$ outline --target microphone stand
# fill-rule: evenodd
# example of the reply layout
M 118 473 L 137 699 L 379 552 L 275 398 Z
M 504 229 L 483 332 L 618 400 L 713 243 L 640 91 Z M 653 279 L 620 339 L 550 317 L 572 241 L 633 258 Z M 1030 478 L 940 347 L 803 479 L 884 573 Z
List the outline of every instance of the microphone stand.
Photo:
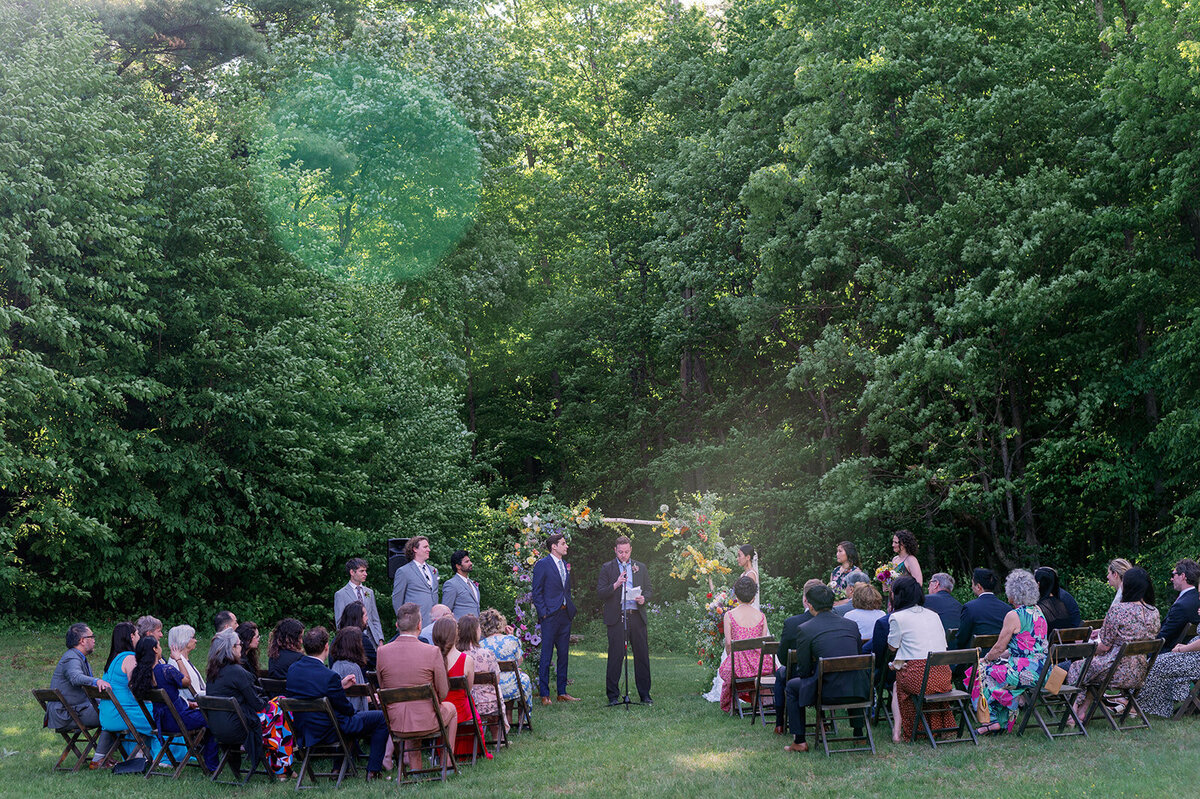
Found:
M 624 678 L 623 695 L 619 704 L 627 709 L 633 704 L 630 699 L 628 690 L 629 676 L 629 653 L 630 647 L 628 625 L 627 593 L 628 580 L 622 580 L 620 601 L 622 625 L 622 637 L 624 649 L 623 664 Z M 630 576 L 632 576 L 632 560 L 630 562 Z M 618 560 L 618 568 L 620 571 L 620 564 Z

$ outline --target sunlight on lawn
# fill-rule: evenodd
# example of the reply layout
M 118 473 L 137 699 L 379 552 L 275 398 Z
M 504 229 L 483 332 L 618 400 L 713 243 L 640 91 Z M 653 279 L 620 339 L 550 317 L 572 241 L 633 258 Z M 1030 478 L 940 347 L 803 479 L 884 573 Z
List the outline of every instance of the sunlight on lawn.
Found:
M 716 771 L 725 772 L 733 768 L 739 758 L 737 753 L 729 751 L 712 750 L 707 752 L 692 752 L 676 754 L 670 758 L 676 769 L 699 771 Z

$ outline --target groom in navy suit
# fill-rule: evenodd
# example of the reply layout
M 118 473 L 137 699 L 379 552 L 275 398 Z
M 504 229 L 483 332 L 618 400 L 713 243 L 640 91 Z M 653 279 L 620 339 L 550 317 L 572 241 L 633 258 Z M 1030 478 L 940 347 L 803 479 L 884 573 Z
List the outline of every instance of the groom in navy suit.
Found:
M 557 650 L 557 664 L 556 679 L 559 701 L 579 701 L 567 693 L 568 654 L 571 623 L 577 611 L 571 597 L 571 580 L 569 567 L 564 560 L 569 547 L 564 535 L 556 533 L 548 537 L 547 544 L 550 554 L 537 562 L 534 566 L 532 584 L 532 600 L 541 626 L 542 648 L 539 670 L 539 692 L 543 705 L 551 704 L 549 689 L 549 670 L 552 656 Z

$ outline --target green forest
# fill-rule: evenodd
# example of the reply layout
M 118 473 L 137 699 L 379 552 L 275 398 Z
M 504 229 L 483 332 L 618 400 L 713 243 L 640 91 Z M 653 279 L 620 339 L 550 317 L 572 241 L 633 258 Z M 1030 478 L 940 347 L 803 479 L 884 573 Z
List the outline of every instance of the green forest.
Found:
M 24 617 L 60 618 L 80 612 L 196 614 L 227 605 L 267 620 L 326 606 L 348 555 L 371 553 L 373 583 L 383 586 L 386 538 L 430 535 L 438 564 L 463 545 L 499 583 L 508 534 L 492 510 L 519 496 L 585 500 L 606 515 L 647 519 L 701 491 L 720 496 L 731 540 L 754 542 L 769 573 L 799 584 L 830 569 L 837 541 L 855 540 L 868 566 L 888 557 L 894 529 L 914 531 L 924 572 L 1057 565 L 1072 585 L 1102 578 L 1107 557 L 1145 564 L 1162 588 L 1175 558 L 1200 554 L 1200 5 L 1193 0 L 998 3 L 987 0 L 735 0 L 709 7 L 659 0 L 0 0 L 0 609 Z M 598 564 L 611 537 L 575 547 Z M 638 556 L 657 557 L 643 532 Z

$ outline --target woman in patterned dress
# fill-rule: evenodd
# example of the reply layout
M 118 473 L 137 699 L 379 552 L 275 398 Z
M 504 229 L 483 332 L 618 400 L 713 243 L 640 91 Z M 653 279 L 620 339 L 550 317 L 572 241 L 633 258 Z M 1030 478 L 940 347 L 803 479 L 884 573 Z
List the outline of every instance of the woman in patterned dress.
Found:
M 1169 652 L 1159 655 L 1137 696 L 1138 702 L 1145 713 L 1166 717 L 1173 716 L 1175 703 L 1186 699 L 1190 694 L 1193 682 L 1200 679 L 1200 634 L 1185 644 L 1178 644 Z
M 832 571 L 828 585 L 835 592 L 835 596 L 845 596 L 848 582 L 851 575 L 856 572 L 862 573 L 858 552 L 854 544 L 849 541 L 842 541 L 837 545 L 836 556 L 837 565 Z
M 1161 614 L 1154 605 L 1153 587 L 1146 570 L 1135 566 L 1127 570 L 1122 579 L 1122 601 L 1109 608 L 1099 633 L 1096 654 L 1083 677 L 1086 684 L 1098 684 L 1117 656 L 1121 644 L 1155 637 L 1160 627 Z M 1141 685 L 1146 675 L 1147 657 L 1125 658 L 1118 667 L 1110 685 L 1114 688 L 1135 688 Z M 1068 681 L 1073 684 L 1080 676 L 1083 661 L 1076 661 L 1069 670 Z M 1086 695 L 1081 694 L 1076 706 L 1076 712 L 1082 719 L 1089 709 Z
M 458 620 L 458 635 L 457 646 L 473 660 L 475 674 L 489 672 L 496 675 L 498 686 L 501 674 L 495 654 L 491 650 L 480 646 L 480 626 L 478 618 L 469 613 Z M 478 712 L 484 716 L 490 716 L 498 713 L 497 694 L 492 685 L 474 685 L 471 690 L 472 699 Z M 506 731 L 510 728 L 507 714 L 501 713 Z
M 505 617 L 498 611 L 489 607 L 480 614 L 481 647 L 492 652 L 498 662 L 512 661 L 520 665 L 523 659 L 523 654 L 519 640 L 512 632 Z M 532 705 L 533 697 L 531 679 L 522 669 L 516 672 L 502 672 L 500 680 L 501 697 L 506 703 L 518 699 L 522 687 L 528 705 Z
M 990 714 L 990 723 L 976 730 L 980 735 L 1011 730 L 1017 718 L 1020 695 L 1036 684 L 1047 656 L 1048 642 L 1048 626 L 1042 610 L 1038 606 L 1040 595 L 1038 584 L 1030 572 L 1019 568 L 1008 575 L 1005 587 L 1008 600 L 1014 607 L 1004 618 L 997 643 L 981 659 L 984 669 L 976 682 L 968 669 L 968 684 L 972 684 L 972 700 L 973 706 L 981 695 L 986 699 Z
M 752 577 L 743 574 L 734 584 L 734 594 L 739 604 L 724 614 L 723 620 L 725 639 L 725 650 L 729 657 L 723 660 L 719 668 L 719 675 L 722 680 L 721 709 L 727 713 L 733 706 L 732 679 L 734 664 L 740 678 L 752 676 L 759 670 L 761 659 L 763 675 L 771 675 L 774 670 L 774 661 L 769 658 L 762 658 L 760 649 L 743 650 L 736 653 L 731 652 L 731 642 L 751 638 L 766 637 L 769 633 L 765 615 L 752 604 L 757 594 L 758 585 Z

